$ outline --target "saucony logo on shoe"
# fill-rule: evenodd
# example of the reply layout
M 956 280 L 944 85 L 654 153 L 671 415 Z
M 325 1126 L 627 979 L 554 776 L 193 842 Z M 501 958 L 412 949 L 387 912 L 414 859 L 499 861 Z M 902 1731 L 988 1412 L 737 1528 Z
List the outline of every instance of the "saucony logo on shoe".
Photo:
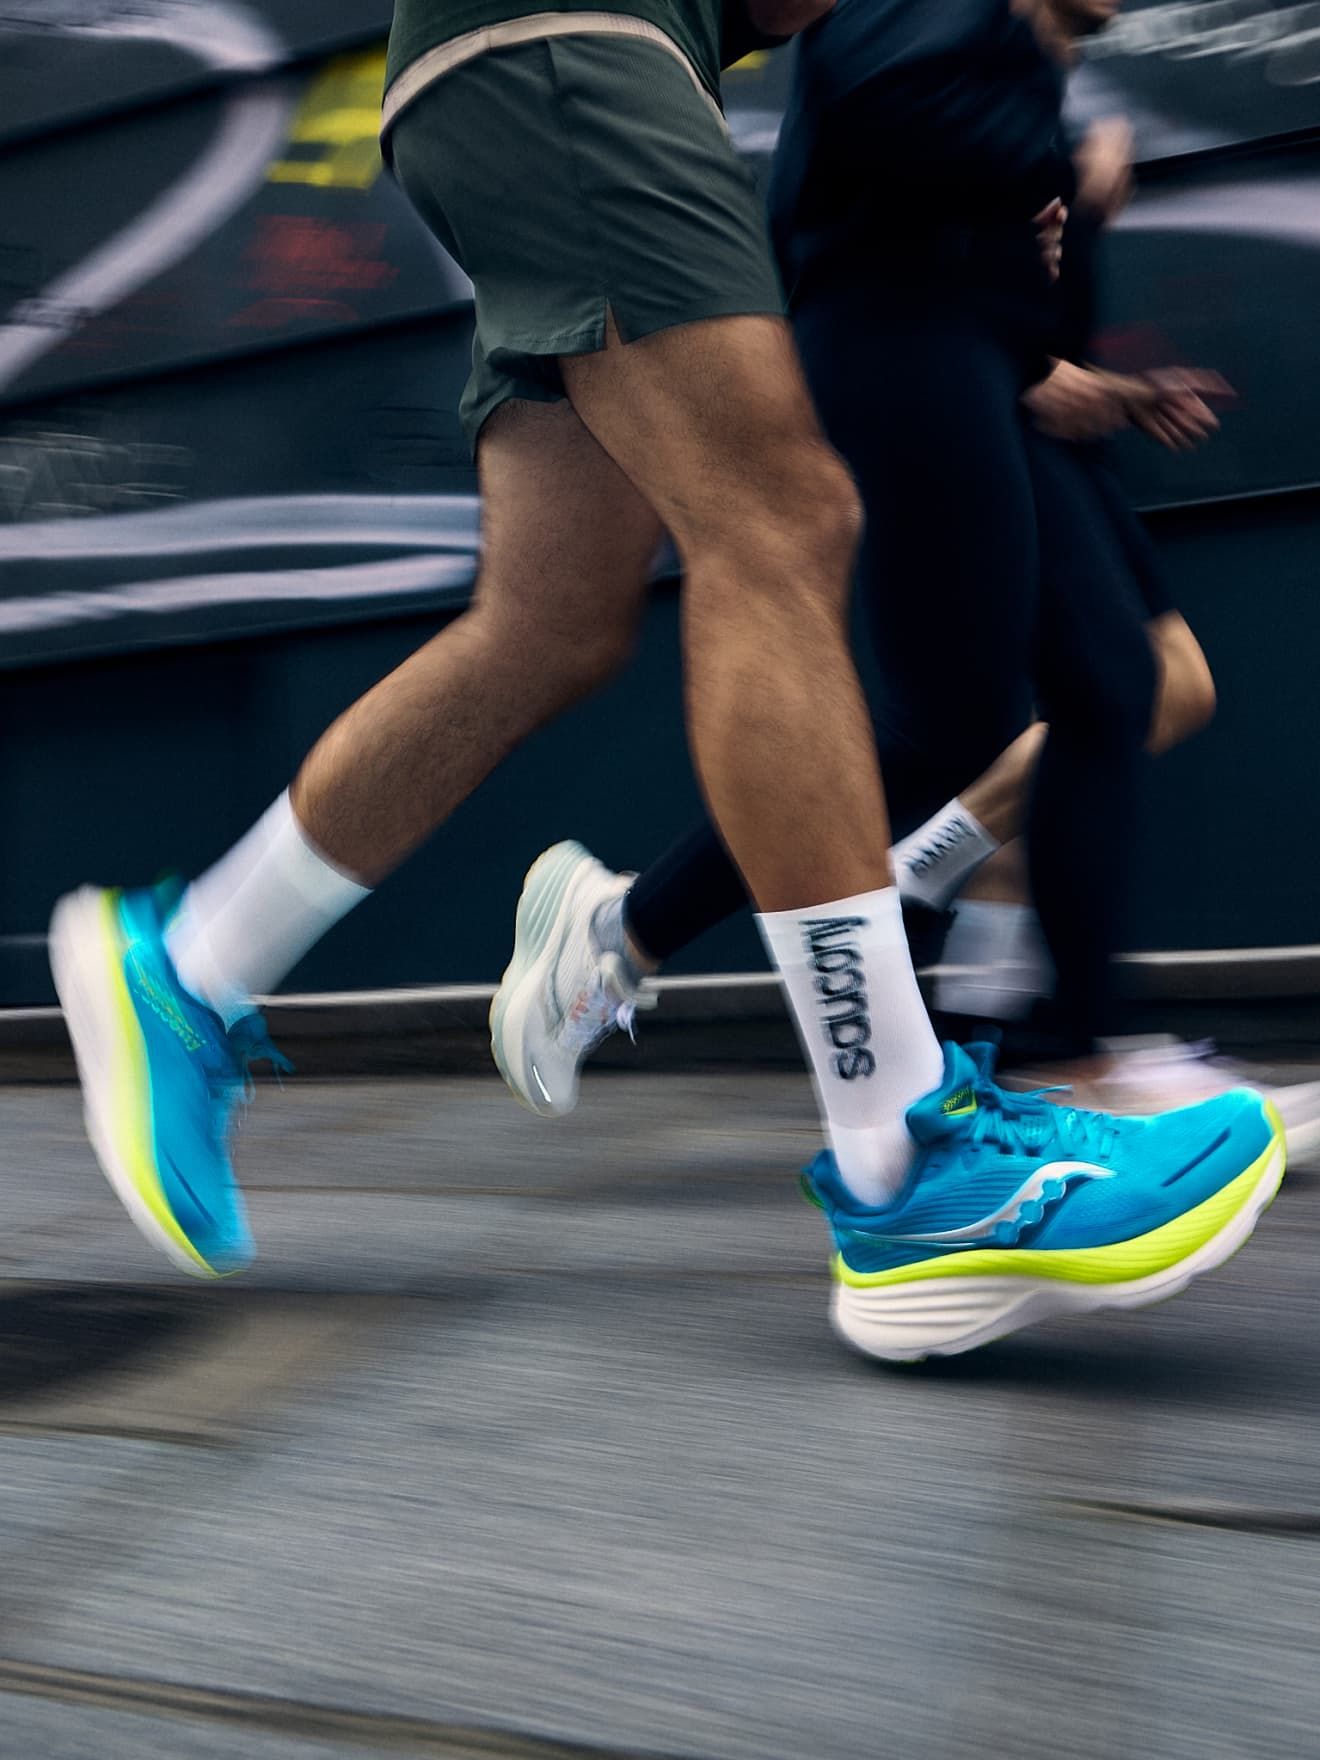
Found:
M 203 1041 L 179 1008 L 173 997 L 156 983 L 141 963 L 136 954 L 130 951 L 128 962 L 135 988 L 141 998 L 157 1016 L 181 1041 L 189 1052 L 202 1050 Z
M 807 954 L 817 973 L 816 988 L 823 1000 L 822 1027 L 837 1053 L 834 1063 L 837 1074 L 845 1081 L 871 1076 L 876 1068 L 874 1054 L 867 1050 L 872 1034 L 861 946 L 849 936 L 851 931 L 869 926 L 869 920 L 857 916 L 826 919 L 807 919 L 802 923 Z
M 926 1232 L 886 1232 L 881 1236 L 870 1230 L 854 1230 L 859 1240 L 883 1239 L 894 1243 L 950 1246 L 990 1244 L 1006 1247 L 1015 1244 L 1025 1230 L 1041 1222 L 1048 1207 L 1063 1198 L 1070 1187 L 1081 1181 L 1114 1178 L 1114 1170 L 1083 1161 L 1058 1161 L 1038 1167 L 1003 1205 L 974 1223 L 950 1230 Z
M 943 1100 L 939 1108 L 943 1115 L 952 1117 L 969 1115 L 977 1110 L 977 1103 L 974 1090 L 971 1086 L 965 1086 Z

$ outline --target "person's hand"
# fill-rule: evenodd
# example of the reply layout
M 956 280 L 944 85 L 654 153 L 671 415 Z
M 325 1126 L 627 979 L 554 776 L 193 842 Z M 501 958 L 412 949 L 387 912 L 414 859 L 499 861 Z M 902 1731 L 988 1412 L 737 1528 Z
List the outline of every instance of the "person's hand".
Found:
M 1039 428 L 1052 438 L 1075 442 L 1101 440 L 1129 425 L 1130 415 L 1121 383 L 1113 376 L 1064 361 L 1057 361 L 1049 375 L 1024 393 L 1023 402 Z
M 1218 430 L 1220 423 L 1208 400 L 1232 399 L 1234 392 L 1222 375 L 1210 370 L 1175 367 L 1155 370 L 1128 379 L 1125 397 L 1131 424 L 1171 452 L 1193 449 Z
M 1051 281 L 1058 279 L 1062 257 L 1064 228 L 1069 213 L 1061 198 L 1055 198 L 1033 218 L 1042 260 Z
M 790 37 L 805 29 L 833 9 L 837 0 L 742 0 L 746 16 L 753 27 L 767 37 L 784 38 Z
M 1074 155 L 1077 177 L 1076 204 L 1108 221 L 1113 220 L 1130 199 L 1133 188 L 1133 130 L 1125 118 L 1115 117 L 1095 121 Z

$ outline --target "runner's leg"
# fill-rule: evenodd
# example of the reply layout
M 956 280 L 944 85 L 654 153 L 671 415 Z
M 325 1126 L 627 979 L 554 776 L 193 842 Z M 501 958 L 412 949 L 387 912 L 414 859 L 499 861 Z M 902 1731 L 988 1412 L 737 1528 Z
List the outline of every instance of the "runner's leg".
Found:
M 478 456 L 483 502 L 483 560 L 471 607 L 344 713 L 313 748 L 287 796 L 233 849 L 188 889 L 166 939 L 181 981 L 230 1021 L 252 1008 L 251 996 L 269 992 L 325 931 L 418 846 L 525 736 L 611 675 L 630 651 L 660 527 L 649 507 L 584 429 L 567 403 L 505 402 L 483 428 Z
M 1156 667 L 1142 599 L 1091 481 L 1085 456 L 1033 432 L 1028 433 L 1041 536 L 1042 602 L 1039 676 L 1041 711 L 1050 726 L 1032 797 L 1029 850 L 1033 896 L 1056 971 L 1056 1005 L 1068 1055 L 1087 1055 L 1097 1039 L 1115 1033 L 1112 962 L 1121 940 L 1131 896 L 1139 782 L 1156 701 Z
M 785 322 L 748 316 L 684 326 L 563 362 L 567 391 L 582 419 L 657 509 L 673 536 L 684 566 L 684 647 L 688 714 L 696 765 L 718 824 L 761 909 L 784 910 L 866 891 L 887 881 L 887 824 L 870 726 L 847 641 L 848 585 L 861 514 L 850 477 L 820 433 Z
M 763 317 L 731 317 L 667 330 L 562 362 L 567 392 L 585 422 L 662 515 L 684 564 L 684 647 L 688 722 L 694 760 L 715 821 L 760 908 L 768 946 L 781 970 L 845 1177 L 858 1193 L 878 1202 L 904 1179 L 912 1150 L 904 1120 L 908 1106 L 941 1079 L 942 1059 L 919 996 L 903 933 L 900 901 L 889 876 L 887 823 L 871 725 L 850 655 L 847 590 L 859 524 L 857 497 L 847 472 L 822 439 L 786 323 Z
M 293 787 L 295 809 L 310 838 L 341 868 L 375 885 L 417 847 L 522 739 L 574 701 L 606 681 L 631 652 L 650 566 L 661 532 L 651 508 L 563 401 L 554 404 L 506 403 L 483 428 L 478 455 L 483 509 L 483 560 L 472 607 L 349 709 L 312 749 Z

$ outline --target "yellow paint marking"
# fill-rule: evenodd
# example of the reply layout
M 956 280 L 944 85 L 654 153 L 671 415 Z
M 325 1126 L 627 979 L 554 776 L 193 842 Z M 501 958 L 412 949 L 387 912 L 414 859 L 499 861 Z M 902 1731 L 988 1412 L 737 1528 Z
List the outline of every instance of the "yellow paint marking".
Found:
M 382 169 L 378 140 L 386 50 L 382 47 L 332 58 L 311 82 L 289 132 L 290 147 L 309 149 L 273 162 L 267 169 L 267 180 L 278 183 L 297 183 L 322 188 L 364 190 L 373 186 Z

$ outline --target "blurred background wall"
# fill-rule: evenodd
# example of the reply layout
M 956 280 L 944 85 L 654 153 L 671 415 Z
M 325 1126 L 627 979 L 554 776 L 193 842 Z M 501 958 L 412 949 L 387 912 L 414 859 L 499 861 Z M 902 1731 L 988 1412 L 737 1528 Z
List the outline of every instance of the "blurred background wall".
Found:
M 0 19 L 0 1004 L 49 1002 L 43 931 L 52 898 L 84 878 L 135 882 L 215 856 L 277 792 L 324 723 L 466 602 L 478 530 L 473 477 L 454 418 L 471 336 L 466 279 L 420 226 L 381 166 L 375 142 L 387 0 L 5 0 Z M 1189 459 L 1134 447 L 1124 454 L 1132 491 L 1151 519 L 1177 597 L 1215 666 L 1222 707 L 1211 730 L 1155 768 L 1135 948 L 1189 950 L 1320 943 L 1316 667 L 1320 649 L 1320 445 L 1315 332 L 1320 303 L 1320 3 L 1130 4 L 1116 26 L 1090 46 L 1071 95 L 1079 119 L 1125 111 L 1136 125 L 1141 189 L 1109 246 L 1105 349 L 1116 365 L 1214 365 L 1240 393 L 1220 438 Z M 697 806 L 679 718 L 676 584 L 660 582 L 640 656 L 627 676 L 521 752 L 405 871 L 309 957 L 288 988 L 325 990 L 494 979 L 505 962 L 519 877 L 543 844 L 573 834 L 620 867 L 645 864 Z M 738 144 L 763 171 L 773 146 L 788 62 L 756 57 L 728 76 L 729 121 Z M 764 964 L 746 921 L 705 937 L 675 969 L 738 971 Z

